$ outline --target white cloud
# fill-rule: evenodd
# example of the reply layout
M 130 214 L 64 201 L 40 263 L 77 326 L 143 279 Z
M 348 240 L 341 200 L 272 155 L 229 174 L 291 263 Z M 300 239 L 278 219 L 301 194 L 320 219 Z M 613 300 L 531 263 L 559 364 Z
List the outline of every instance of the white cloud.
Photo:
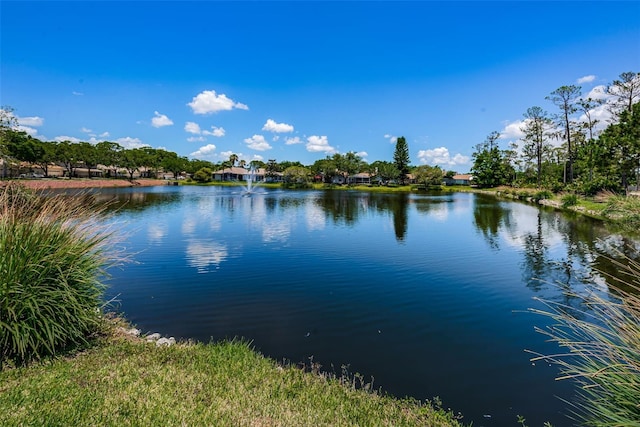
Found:
M 194 134 L 200 134 L 201 132 L 200 126 L 197 123 L 193 122 L 186 122 L 184 129 L 186 132 Z
M 139 138 L 123 137 L 124 138 L 119 138 L 114 142 L 116 142 L 126 149 L 129 149 L 145 147 L 149 146 L 148 144 L 144 144 Z
M 43 125 L 44 119 L 40 117 L 35 116 L 33 117 L 16 117 L 17 121 L 19 125 L 34 127 L 38 127 Z
M 268 150 L 272 148 L 265 139 L 263 135 L 254 135 L 250 138 L 243 139 L 245 143 L 247 143 L 249 148 L 259 151 L 264 151 Z
M 220 153 L 220 158 L 227 160 L 228 160 L 231 155 L 235 153 L 232 151 L 225 151 Z M 239 157 L 243 156 L 241 155 L 243 154 L 238 154 Z
M 210 157 L 214 155 L 215 155 L 216 146 L 213 144 L 209 144 L 199 148 L 198 150 L 190 154 L 190 156 L 197 158 L 203 158 Z
M 77 143 L 82 141 L 78 138 L 64 135 L 62 135 L 54 138 L 55 141 L 59 142 L 68 141 L 72 143 Z
M 153 127 L 159 128 L 161 127 L 173 125 L 173 121 L 163 114 L 161 114 L 157 111 L 155 111 L 154 116 L 151 121 Z
M 85 94 L 80 92 L 74 91 L 72 91 L 72 94 L 75 96 L 82 96 Z
M 204 135 L 208 135 L 218 137 L 223 137 L 226 133 L 224 128 L 220 127 L 212 126 L 212 131 L 206 131 L 208 130 L 202 131 L 203 136 Z
M 297 137 L 289 137 L 285 138 L 285 144 L 288 145 L 300 144 L 302 142 L 299 137 L 295 136 Z
M 590 98 L 593 99 L 601 99 L 605 100 L 610 98 L 610 96 L 607 92 L 607 87 L 604 85 L 600 85 L 593 87 L 589 93 L 587 94 L 586 99 Z
M 526 120 L 518 120 L 513 122 L 507 122 L 504 128 L 500 133 L 500 139 L 522 139 L 525 135 L 521 129 L 526 125 Z
M 192 137 L 187 138 L 188 143 L 189 142 L 202 142 L 207 141 L 205 140 L 207 139 L 202 136 L 194 136 Z
M 464 156 L 460 154 L 457 154 L 451 158 L 449 151 L 446 147 L 439 147 L 431 150 L 420 150 L 418 154 L 421 163 L 425 164 L 447 166 L 465 165 L 469 163 L 470 159 L 468 156 Z
M 385 134 L 384 137 L 385 139 L 389 139 L 390 143 L 396 143 L 397 141 L 397 137 L 390 134 Z
M 280 138 L 280 136 L 278 135 L 276 135 L 272 137 L 272 141 L 275 142 L 277 142 Z
M 85 127 L 83 127 L 81 128 L 81 132 L 83 132 L 89 134 L 93 133 L 94 132 L 90 129 Z
M 207 130 L 202 130 L 198 124 L 194 122 L 186 122 L 184 129 L 186 132 L 191 133 L 197 135 L 205 135 L 210 136 L 221 137 L 225 135 L 225 129 L 221 127 L 211 126 L 212 130 L 211 131 Z M 191 138 L 188 140 L 198 140 L 202 141 L 204 138 L 197 139 L 195 138 Z
M 187 104 L 195 114 L 202 114 L 215 113 L 219 111 L 225 111 L 234 109 L 239 109 L 248 110 L 248 106 L 244 104 L 236 102 L 229 98 L 224 94 L 216 94 L 215 90 L 205 90 L 193 98 L 191 102 Z
M 271 132 L 280 133 L 284 133 L 293 132 L 294 128 L 293 126 L 285 123 L 277 123 L 272 119 L 268 119 L 262 129 L 262 130 Z
M 104 132 L 98 136 L 101 136 L 99 137 L 105 138 L 110 136 L 109 132 L 106 131 Z
M 337 152 L 335 148 L 329 145 L 327 136 L 319 136 L 313 135 L 308 137 L 306 147 L 307 151 L 312 152 L 318 152 L 335 153 Z
M 362 158 L 366 158 L 368 155 L 369 154 L 365 151 L 359 151 L 361 152 L 357 152 L 356 155 Z
M 594 75 L 586 75 L 588 76 L 584 76 L 578 79 L 577 78 L 577 83 L 580 84 L 588 83 L 593 82 L 596 78 L 596 76 Z

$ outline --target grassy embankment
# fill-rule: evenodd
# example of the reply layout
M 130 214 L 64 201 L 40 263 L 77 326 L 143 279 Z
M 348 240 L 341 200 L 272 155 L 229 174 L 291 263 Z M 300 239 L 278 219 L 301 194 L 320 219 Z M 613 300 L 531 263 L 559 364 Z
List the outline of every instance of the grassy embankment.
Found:
M 283 366 L 258 354 L 245 342 L 225 342 L 205 344 L 183 343 L 165 347 L 123 334 L 120 328 L 102 316 L 102 285 L 97 279 L 108 264 L 115 261 L 110 230 L 96 229 L 95 212 L 85 199 L 68 200 L 60 196 L 41 198 L 12 183 L 0 190 L 0 385 L 0 426 L 44 425 L 51 426 L 87 425 L 123 425 L 336 426 L 399 425 L 459 426 L 452 414 L 428 403 L 396 399 L 370 389 L 359 375 L 337 377 L 320 373 L 316 365 L 304 370 L 294 366 Z

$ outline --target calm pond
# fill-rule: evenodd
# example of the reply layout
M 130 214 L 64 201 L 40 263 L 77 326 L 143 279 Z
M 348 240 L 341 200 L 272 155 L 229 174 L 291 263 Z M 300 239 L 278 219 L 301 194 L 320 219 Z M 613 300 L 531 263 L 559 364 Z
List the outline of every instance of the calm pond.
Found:
M 606 293 L 608 283 L 591 268 L 612 271 L 600 253 L 606 246 L 639 248 L 636 240 L 609 234 L 600 224 L 583 217 L 570 217 L 554 210 L 472 194 L 384 194 L 342 191 L 291 191 L 260 189 L 247 198 L 238 187 L 165 187 L 101 190 L 99 198 L 116 198 L 122 205 L 113 219 L 126 237 L 124 246 L 135 262 L 111 271 L 109 296 L 119 299 L 115 307 L 145 333 L 159 332 L 165 336 L 204 341 L 241 337 L 251 341 L 257 350 L 273 359 L 295 363 L 319 363 L 326 371 L 359 373 L 375 387 L 394 395 L 428 399 L 438 396 L 446 407 L 463 414 L 463 421 L 478 426 L 514 426 L 519 413 L 531 427 L 549 421 L 555 426 L 571 425 L 568 406 L 559 398 L 572 399 L 575 391 L 571 382 L 555 381 L 556 368 L 545 363 L 532 363 L 526 349 L 547 354 L 559 350 L 533 328 L 546 326 L 549 320 L 526 310 L 543 307 L 533 296 L 575 304 L 561 289 L 581 290 L 586 282 L 595 283 Z

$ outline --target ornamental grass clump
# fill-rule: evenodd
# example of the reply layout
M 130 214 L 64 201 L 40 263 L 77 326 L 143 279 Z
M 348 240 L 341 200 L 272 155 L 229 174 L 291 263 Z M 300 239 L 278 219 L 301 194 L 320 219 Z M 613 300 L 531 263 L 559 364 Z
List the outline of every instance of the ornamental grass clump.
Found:
M 621 272 L 626 273 L 627 280 L 622 282 L 612 277 L 608 296 L 594 290 L 584 294 L 573 293 L 569 296 L 581 300 L 583 309 L 577 311 L 560 303 L 541 300 L 550 310 L 531 310 L 554 319 L 555 324 L 539 331 L 568 351 L 564 354 L 554 355 L 540 355 L 532 360 L 545 360 L 559 365 L 561 372 L 559 380 L 572 379 L 579 385 L 578 400 L 572 412 L 582 425 L 597 426 L 638 426 L 640 422 L 640 264 L 626 258 L 626 262 L 613 261 Z
M 109 249 L 113 234 L 97 221 L 104 210 L 93 205 L 90 197 L 41 196 L 31 192 L 16 184 L 11 183 L 0 189 L 0 369 L 8 364 L 21 365 L 86 343 L 101 325 L 101 310 L 104 287 L 105 268 L 115 259 Z

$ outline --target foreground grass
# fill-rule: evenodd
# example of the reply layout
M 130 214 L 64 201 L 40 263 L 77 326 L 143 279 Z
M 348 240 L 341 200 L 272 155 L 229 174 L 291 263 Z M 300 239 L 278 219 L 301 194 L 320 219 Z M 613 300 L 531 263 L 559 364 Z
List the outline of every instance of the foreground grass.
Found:
M 552 326 L 537 330 L 567 351 L 559 354 L 541 355 L 531 360 L 544 360 L 559 365 L 561 372 L 560 380 L 573 380 L 580 388 L 580 401 L 573 406 L 574 418 L 584 426 L 640 426 L 640 264 L 627 258 L 625 262 L 613 261 L 626 279 L 609 286 L 609 296 L 603 296 L 595 288 L 586 293 L 568 292 L 567 297 L 581 302 L 584 309 L 573 310 L 561 303 L 535 298 L 547 306 L 548 310 L 530 310 L 551 318 L 554 322 Z
M 181 344 L 169 347 L 159 347 L 141 340 L 113 336 L 96 347 L 74 357 L 0 372 L 0 426 L 34 425 L 61 426 L 101 425 L 106 426 L 157 425 L 274 426 L 460 426 L 452 415 L 415 401 L 401 400 L 353 388 L 350 382 L 307 372 L 295 367 L 282 367 L 253 351 L 247 343 L 229 342 L 210 344 Z

